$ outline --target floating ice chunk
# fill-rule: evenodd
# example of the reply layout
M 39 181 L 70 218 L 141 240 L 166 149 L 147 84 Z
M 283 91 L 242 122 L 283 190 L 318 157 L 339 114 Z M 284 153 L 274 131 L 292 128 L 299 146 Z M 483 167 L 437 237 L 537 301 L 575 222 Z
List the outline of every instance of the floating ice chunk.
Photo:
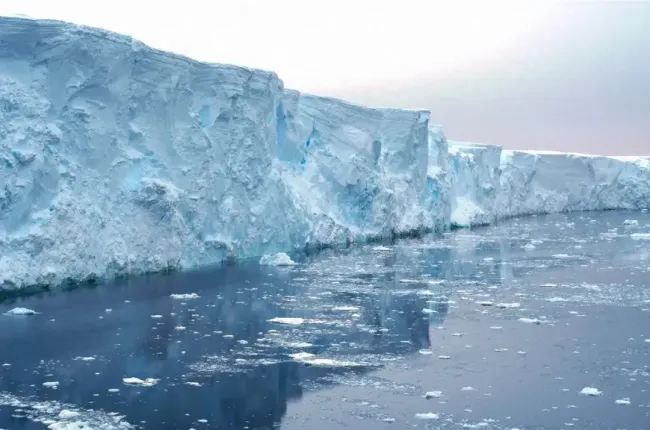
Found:
M 308 348 L 313 346 L 313 344 L 312 343 L 304 342 L 292 342 L 287 344 L 287 346 L 291 348 Z
M 10 316 L 27 315 L 33 315 L 37 314 L 37 312 L 31 309 L 20 307 L 16 307 L 4 313 L 4 315 Z
M 288 355 L 295 361 L 300 362 L 314 366 L 325 367 L 355 367 L 364 366 L 364 364 L 356 362 L 332 359 L 328 358 L 320 358 L 312 354 L 304 352 L 292 354 Z
M 592 396 L 599 396 L 603 393 L 601 391 L 596 388 L 590 387 L 584 387 L 580 392 L 581 395 Z
M 446 355 L 439 355 L 438 358 L 440 359 L 447 360 L 451 358 L 450 356 Z
M 116 393 L 120 391 L 121 390 L 116 388 L 113 388 L 106 390 L 111 393 Z
M 274 254 L 266 254 L 260 258 L 259 265 L 276 266 L 290 266 L 298 264 L 292 260 L 289 255 L 283 252 Z
M 172 294 L 169 296 L 173 299 L 182 300 L 188 300 L 200 298 L 199 294 L 193 293 L 189 293 L 187 294 Z
M 420 349 L 419 352 L 420 354 L 425 355 L 430 355 L 434 353 L 430 350 L 426 349 Z
M 399 283 L 410 284 L 415 284 L 420 283 L 420 281 L 413 279 L 401 279 L 400 278 Z
M 74 418 L 79 416 L 81 414 L 78 412 L 72 411 L 70 410 L 64 409 L 59 412 L 58 417 L 60 419 L 69 419 Z
M 495 305 L 499 308 L 505 309 L 512 308 L 519 308 L 521 307 L 520 303 L 514 302 L 510 303 L 498 303 Z
M 93 356 L 83 357 L 80 356 L 73 359 L 75 361 L 93 361 L 97 358 Z
M 193 381 L 188 381 L 184 383 L 187 385 L 197 387 L 201 387 L 202 385 L 201 383 Z
M 476 301 L 475 303 L 481 306 L 492 306 L 494 303 L 491 301 Z
M 149 316 L 153 319 L 159 319 L 163 317 L 162 315 L 157 314 Z
M 465 386 L 467 387 L 463 387 L 462 386 L 461 391 L 475 391 L 475 388 L 474 388 L 470 386 Z
M 145 380 L 135 377 L 128 377 L 122 379 L 124 384 L 127 385 L 133 385 L 137 386 L 150 387 L 156 385 L 159 381 L 159 379 L 149 378 L 143 379 Z
M 42 385 L 47 388 L 50 388 L 54 389 L 58 388 L 59 384 L 59 382 L 57 381 L 52 381 L 48 382 L 44 382 Z
M 631 403 L 631 402 L 630 398 L 623 398 L 615 401 L 616 404 L 621 405 L 630 405 Z
M 630 226 L 638 226 L 639 224 L 639 220 L 627 219 L 623 221 L 623 225 Z
M 556 254 L 552 255 L 552 257 L 560 259 L 566 259 L 571 258 L 571 256 L 567 254 Z
M 437 420 L 440 418 L 439 415 L 434 413 L 429 412 L 427 413 L 417 413 L 415 414 L 415 418 L 423 420 Z
M 386 417 L 385 419 L 384 417 L 382 421 L 387 423 L 391 423 L 395 422 L 395 418 L 390 417 Z
M 650 240 L 650 233 L 634 233 L 629 236 L 634 240 Z
M 280 324 L 293 325 L 299 325 L 304 324 L 306 320 L 303 318 L 281 317 L 274 317 L 276 318 L 269 319 L 268 322 Z
M 531 251 L 536 249 L 535 245 L 531 244 L 533 243 L 529 243 L 525 245 L 524 246 L 523 248 L 527 251 Z
M 383 246 L 376 246 L 372 248 L 375 251 L 390 251 L 391 249 L 391 248 Z
M 438 398 L 442 397 L 443 393 L 440 391 L 429 391 L 427 392 L 426 392 L 424 397 L 428 399 L 433 398 Z
M 175 327 L 175 330 L 180 331 L 185 331 L 187 328 L 184 326 L 180 326 L 180 325 Z
M 544 283 L 546 284 L 541 284 L 540 287 L 547 288 L 557 287 L 557 284 L 553 283 Z
M 523 318 L 519 318 L 518 321 L 529 324 L 533 324 L 538 325 L 542 323 L 542 320 L 541 320 L 537 318 L 531 318 L 521 317 Z
M 358 307 L 354 306 L 335 306 L 331 308 L 334 311 L 358 311 L 359 309 Z

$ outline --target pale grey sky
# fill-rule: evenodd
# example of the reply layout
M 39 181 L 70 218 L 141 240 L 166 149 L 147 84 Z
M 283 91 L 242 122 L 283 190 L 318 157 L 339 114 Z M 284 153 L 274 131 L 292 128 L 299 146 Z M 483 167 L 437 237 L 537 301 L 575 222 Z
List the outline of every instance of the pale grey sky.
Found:
M 442 124 L 449 139 L 499 144 L 510 148 L 558 150 L 610 154 L 650 154 L 650 1 L 458 0 L 188 0 L 169 2 L 146 0 L 118 0 L 95 2 L 84 0 L 25 0 L 0 3 L 0 14 L 21 13 L 36 17 L 62 19 L 130 34 L 151 45 L 207 61 L 236 64 L 276 71 L 288 87 L 374 106 L 425 108 L 432 111 L 432 122 Z

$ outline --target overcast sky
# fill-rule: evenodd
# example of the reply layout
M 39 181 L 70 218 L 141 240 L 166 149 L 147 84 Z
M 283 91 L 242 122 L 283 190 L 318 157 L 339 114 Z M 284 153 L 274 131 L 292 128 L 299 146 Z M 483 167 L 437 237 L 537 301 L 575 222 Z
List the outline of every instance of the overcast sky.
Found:
M 650 154 L 650 1 L 577 1 L 421 0 L 193 0 L 174 1 L 120 0 L 93 2 L 85 0 L 22 0 L 0 2 L 0 13 L 22 13 L 37 17 L 62 19 L 130 34 L 153 46 L 181 53 L 206 61 L 243 65 L 276 71 L 288 87 L 319 94 L 333 96 L 373 106 L 425 108 L 432 112 L 431 123 L 442 124 L 449 139 L 498 144 L 511 148 L 557 150 L 609 154 Z

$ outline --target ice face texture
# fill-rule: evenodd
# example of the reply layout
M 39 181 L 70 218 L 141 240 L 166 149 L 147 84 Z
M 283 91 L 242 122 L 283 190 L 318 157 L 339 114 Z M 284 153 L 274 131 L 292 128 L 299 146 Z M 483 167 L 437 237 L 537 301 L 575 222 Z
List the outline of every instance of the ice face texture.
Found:
M 440 128 L 429 125 L 429 112 L 391 109 L 373 109 L 284 89 L 282 82 L 274 73 L 225 65 L 207 64 L 150 48 L 126 36 L 61 22 L 0 17 L 0 289 L 15 289 L 33 285 L 50 285 L 173 269 L 190 269 L 240 259 L 449 228 L 485 224 L 510 216 L 555 211 L 650 207 L 650 163 L 644 158 L 618 158 L 507 151 L 497 146 L 448 143 Z

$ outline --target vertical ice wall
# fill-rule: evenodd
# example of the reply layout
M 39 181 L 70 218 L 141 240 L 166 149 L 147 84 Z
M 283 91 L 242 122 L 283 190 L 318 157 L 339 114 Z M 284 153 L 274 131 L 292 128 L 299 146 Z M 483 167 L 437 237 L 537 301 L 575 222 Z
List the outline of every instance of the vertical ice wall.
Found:
M 487 224 L 506 217 L 536 213 L 592 209 L 641 209 L 650 207 L 650 159 L 595 157 L 565 154 L 504 151 L 498 146 L 448 142 L 439 127 L 428 127 L 429 112 L 392 109 L 373 109 L 284 89 L 281 81 L 274 73 L 231 66 L 206 64 L 146 47 L 129 37 L 60 22 L 0 17 L 0 289 L 76 281 L 179 268 L 192 268 L 273 252 L 298 250 L 461 226 Z
M 312 221 L 310 244 L 314 246 L 383 237 L 436 228 L 435 196 L 429 186 L 427 173 L 429 154 L 428 112 L 390 109 L 373 109 L 354 105 L 338 100 L 303 94 L 296 91 L 286 91 L 278 112 L 278 130 L 277 157 L 281 162 L 283 180 L 289 187 L 302 208 L 309 214 Z

